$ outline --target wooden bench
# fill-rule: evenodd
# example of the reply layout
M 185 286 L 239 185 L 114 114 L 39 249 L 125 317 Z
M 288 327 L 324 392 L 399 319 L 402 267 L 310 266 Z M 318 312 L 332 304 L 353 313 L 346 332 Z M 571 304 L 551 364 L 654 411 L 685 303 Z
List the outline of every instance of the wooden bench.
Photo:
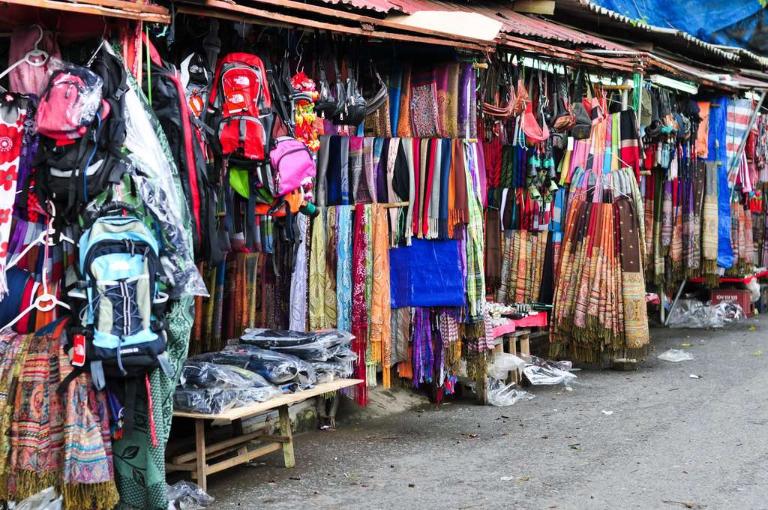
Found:
M 310 389 L 279 396 L 268 401 L 231 409 L 218 414 L 206 414 L 174 410 L 173 417 L 193 419 L 195 426 L 195 450 L 173 456 L 166 464 L 166 472 L 187 471 L 203 490 L 207 490 L 207 476 L 248 462 L 282 449 L 286 469 L 294 467 L 295 463 L 292 433 L 288 407 L 305 400 L 359 384 L 364 381 L 352 379 L 344 379 L 316 385 Z M 278 410 L 279 422 L 279 434 L 265 434 L 263 430 L 244 434 L 241 420 Z M 231 438 L 213 443 L 207 445 L 205 434 L 205 421 L 219 420 L 232 423 L 233 434 Z M 251 442 L 259 442 L 257 447 L 248 449 Z M 222 457 L 227 457 L 212 464 L 208 461 Z

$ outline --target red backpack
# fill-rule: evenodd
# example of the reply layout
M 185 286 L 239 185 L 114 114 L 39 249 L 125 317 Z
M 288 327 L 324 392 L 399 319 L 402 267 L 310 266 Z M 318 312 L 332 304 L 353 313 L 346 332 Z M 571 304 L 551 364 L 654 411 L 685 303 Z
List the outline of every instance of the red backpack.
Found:
M 235 155 L 249 160 L 264 161 L 268 158 L 273 117 L 272 102 L 264 63 L 258 56 L 246 53 L 230 53 L 220 60 L 218 64 L 210 97 L 210 107 L 217 120 L 215 128 L 220 142 L 222 155 L 226 156 Z

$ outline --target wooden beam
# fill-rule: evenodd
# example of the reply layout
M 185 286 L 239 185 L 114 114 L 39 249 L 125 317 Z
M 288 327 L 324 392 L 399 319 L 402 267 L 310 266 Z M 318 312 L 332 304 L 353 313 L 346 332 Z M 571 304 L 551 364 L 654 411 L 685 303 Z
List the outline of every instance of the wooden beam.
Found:
M 19 5 L 47 9 L 116 18 L 169 24 L 171 20 L 168 10 L 161 6 L 142 4 L 137 4 L 133 2 L 114 0 L 107 0 L 103 2 L 96 0 L 85 0 L 81 2 L 74 2 L 54 0 L 4 0 L 5 4 Z
M 555 11 L 555 0 L 514 0 L 513 9 L 515 12 L 545 15 L 553 15 Z

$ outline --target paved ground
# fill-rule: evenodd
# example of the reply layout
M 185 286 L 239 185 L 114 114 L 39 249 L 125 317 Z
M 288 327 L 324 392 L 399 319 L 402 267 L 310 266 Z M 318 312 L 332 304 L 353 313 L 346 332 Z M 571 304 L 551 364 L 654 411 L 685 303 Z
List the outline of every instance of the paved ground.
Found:
M 768 386 L 768 320 L 750 322 L 725 331 L 653 330 L 655 353 L 638 372 L 582 371 L 574 391 L 535 388 L 536 398 L 505 408 L 481 407 L 468 402 L 454 403 L 437 408 L 430 406 L 366 422 L 346 421 L 335 433 L 306 433 L 297 439 L 297 467 L 292 470 L 280 469 L 277 456 L 260 465 L 244 467 L 208 479 L 216 510 L 243 508 L 361 508 L 418 509 L 501 508 L 538 509 L 674 509 L 678 508 L 745 509 L 768 509 L 768 408 L 765 397 Z M 657 360 L 656 354 L 688 342 L 696 360 L 674 364 Z

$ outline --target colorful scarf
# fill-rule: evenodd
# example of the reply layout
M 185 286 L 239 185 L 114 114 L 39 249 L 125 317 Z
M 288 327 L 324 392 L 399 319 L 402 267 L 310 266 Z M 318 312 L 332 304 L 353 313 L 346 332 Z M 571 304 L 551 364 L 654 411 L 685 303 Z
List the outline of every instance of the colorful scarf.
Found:
M 423 71 L 415 74 L 411 77 L 410 118 L 414 137 L 421 138 L 435 138 L 439 136 L 438 128 L 439 118 L 435 71 Z M 402 136 L 411 136 L 407 133 L 403 133 Z
M 472 63 L 464 63 L 460 71 L 458 107 L 458 137 L 469 140 L 477 139 L 477 78 Z
M 709 284 L 716 285 L 717 275 L 718 240 L 718 196 L 719 192 L 717 163 L 707 162 L 705 167 L 706 175 L 706 182 L 702 220 L 702 267 L 705 278 Z
M 317 216 L 312 219 L 311 230 L 311 239 L 309 265 L 308 299 L 309 317 L 309 330 L 313 331 L 329 327 L 329 320 L 326 311 L 326 303 L 325 296 L 327 275 L 326 270 L 326 223 L 327 209 L 321 207 Z
M 12 94 L 4 94 L 2 101 L 3 114 L 0 120 L 0 277 L 0 301 L 4 298 L 9 291 L 5 274 L 11 233 L 12 215 L 16 194 L 20 157 L 24 132 L 24 124 L 26 113 L 26 98 Z
M 467 264 L 466 289 L 468 305 L 469 320 L 475 321 L 482 320 L 485 307 L 485 274 L 483 264 L 483 213 L 480 199 L 477 189 L 473 184 L 474 178 L 472 174 L 477 172 L 476 155 L 473 150 L 473 144 L 468 144 L 463 155 L 466 159 L 466 170 L 465 175 L 468 194 L 467 200 L 469 213 L 469 220 L 466 233 L 466 252 Z
M 106 393 L 95 391 L 87 374 L 82 374 L 71 381 L 68 386 L 65 400 L 64 443 L 65 447 L 62 480 L 62 491 L 65 509 L 79 509 L 110 510 L 118 503 L 119 495 L 114 480 L 114 473 L 112 459 L 112 446 Z M 72 370 L 69 358 L 62 347 L 58 359 L 62 381 Z M 55 383 L 51 388 L 52 393 L 56 387 Z
M 414 136 L 411 127 L 411 69 L 410 65 L 404 65 L 402 72 L 401 92 L 398 113 L 399 113 L 397 125 L 397 137 L 409 138 Z
M 59 336 L 40 332 L 30 339 L 16 388 L 10 432 L 10 452 L 8 490 L 10 498 L 17 501 L 28 497 L 52 485 L 57 485 L 64 462 L 64 404 L 56 391 L 55 381 L 59 381 Z
M 343 206 L 338 208 L 337 215 L 338 241 L 337 246 L 337 308 L 338 312 L 337 323 L 337 328 L 344 331 L 351 331 L 352 307 L 352 246 L 353 242 L 352 229 L 352 206 Z
M 385 388 L 389 388 L 391 384 L 390 376 L 391 358 L 391 318 L 389 268 L 389 232 L 387 218 L 387 210 L 378 204 L 372 211 L 373 231 L 372 247 L 373 251 L 372 276 L 372 284 L 369 331 L 369 341 L 373 348 L 379 350 L 383 376 L 383 384 Z
M 325 303 L 326 327 L 333 328 L 337 328 L 337 294 L 336 289 L 337 267 L 337 247 L 338 241 L 336 223 L 336 213 L 339 207 L 329 207 L 326 211 L 326 245 L 325 252 L 326 258 L 325 262 L 326 266 L 325 271 L 325 290 L 324 295 Z
M 20 335 L 11 330 L 3 330 L 0 334 L 0 499 L 8 501 L 8 483 L 10 452 L 11 447 L 10 438 L 10 432 L 14 407 L 15 391 L 29 342 L 33 336 L 29 335 Z
M 349 142 L 349 164 L 350 186 L 350 198 L 353 203 L 371 201 L 368 184 L 363 173 L 363 150 L 364 138 L 360 137 L 350 137 Z
M 365 232 L 365 206 L 358 203 L 355 208 L 354 226 L 353 230 L 354 234 L 352 254 L 352 333 L 355 337 L 352 346 L 358 357 L 354 372 L 354 378 L 366 380 L 366 370 L 365 357 L 367 348 L 368 314 L 366 302 L 366 255 L 368 251 L 369 241 Z M 367 401 L 367 384 L 364 383 L 355 387 L 356 398 L 359 405 L 365 405 Z

